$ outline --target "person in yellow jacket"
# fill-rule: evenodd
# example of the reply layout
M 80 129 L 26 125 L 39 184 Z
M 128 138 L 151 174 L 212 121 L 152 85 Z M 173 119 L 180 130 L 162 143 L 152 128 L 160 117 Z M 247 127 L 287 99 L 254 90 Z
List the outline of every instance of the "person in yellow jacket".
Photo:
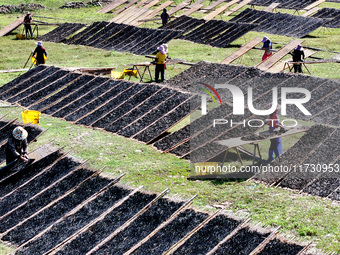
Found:
M 155 80 L 158 84 L 159 80 L 159 73 L 161 74 L 161 78 L 160 82 L 162 82 L 164 81 L 165 63 L 167 55 L 166 54 L 165 50 L 163 46 L 161 46 L 157 48 L 158 52 L 156 55 L 155 60 L 156 64 L 155 73 Z

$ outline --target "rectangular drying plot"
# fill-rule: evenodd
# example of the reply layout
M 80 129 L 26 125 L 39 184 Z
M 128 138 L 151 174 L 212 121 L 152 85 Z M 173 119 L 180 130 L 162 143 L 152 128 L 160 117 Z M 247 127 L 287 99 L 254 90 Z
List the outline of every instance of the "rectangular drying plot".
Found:
M 156 37 L 159 33 L 159 31 L 156 31 L 151 29 L 147 29 L 145 30 L 141 30 L 132 37 L 131 38 L 129 41 L 124 43 L 125 44 L 121 46 L 120 50 L 123 51 L 128 51 L 133 52 L 138 46 L 138 44 L 142 45 L 143 43 L 147 43 L 152 39 Z
M 115 24 L 117 25 L 113 28 L 111 30 L 108 34 L 105 34 L 105 39 L 103 36 L 102 40 L 101 40 L 97 42 L 93 42 L 93 43 L 91 46 L 98 48 L 102 48 L 105 49 L 107 45 L 108 48 L 111 44 L 111 41 L 113 41 L 116 39 L 116 35 L 118 34 L 128 26 L 124 24 Z
M 39 72 L 35 75 L 34 75 L 15 86 L 13 86 L 10 90 L 4 91 L 6 92 L 2 94 L 1 97 L 2 100 L 6 100 L 10 98 L 23 91 L 34 84 L 34 83 L 39 82 L 47 76 L 57 71 L 58 69 L 59 68 L 51 67 L 47 67 L 47 68 Z
M 88 76 L 83 76 L 80 74 L 72 73 L 67 77 L 71 78 L 69 82 L 64 85 L 68 85 L 67 86 L 51 96 L 49 96 L 38 102 L 37 102 L 30 107 L 31 109 L 36 110 L 42 111 L 43 109 L 47 108 L 65 97 L 69 94 L 77 90 L 84 80 L 87 80 Z
M 106 39 L 110 36 L 108 35 L 112 35 L 112 29 L 114 32 L 114 29 L 118 26 L 114 23 L 110 23 L 101 30 L 95 34 L 96 35 L 89 38 L 88 39 L 83 41 L 83 44 L 86 45 L 91 45 L 91 46 L 96 44 L 97 43 Z
M 182 203 L 173 202 L 167 199 L 161 198 L 153 206 L 140 216 L 127 227 L 99 248 L 94 254 L 122 254 L 127 251 L 141 240 L 146 237 L 155 229 L 172 215 L 175 211 L 179 209 Z
M 220 34 L 211 40 L 210 39 L 207 43 L 212 46 L 219 47 L 225 47 L 231 43 L 235 40 L 241 37 L 250 31 L 257 27 L 257 25 L 251 24 L 241 24 L 234 26 L 235 25 L 231 23 L 227 24 L 230 26 L 226 31 Z
M 39 214 L 35 215 L 24 223 L 6 234 L 3 238 L 19 245 L 20 245 L 27 241 L 45 229 L 50 226 L 57 220 L 64 216 L 66 212 L 67 213 L 80 204 L 85 201 L 97 192 L 108 184 L 111 181 L 109 180 L 98 176 L 93 178 L 89 179 L 84 182 L 74 190 L 58 201 L 46 208 L 41 212 Z M 30 231 L 25 231 L 25 229 L 30 229 Z M 82 170 L 86 172 L 87 168 Z M 31 209 L 32 207 L 28 208 Z
M 109 83 L 107 83 L 108 79 L 103 77 L 96 77 L 93 81 L 96 85 L 87 91 L 80 94 L 77 98 L 61 109 L 53 114 L 54 117 L 60 117 L 62 118 L 77 110 L 80 106 L 81 107 L 86 104 L 94 98 L 104 92 L 111 87 Z
M 152 110 L 147 114 L 119 132 L 118 134 L 122 135 L 126 137 L 130 137 L 133 136 L 154 122 L 170 111 L 175 107 L 182 103 L 184 101 L 188 99 L 189 95 L 184 94 L 177 91 L 174 95 L 167 100 L 162 102 L 159 106 Z
M 26 80 L 31 78 L 33 76 L 46 69 L 47 67 L 48 66 L 40 65 L 30 70 L 29 70 L 16 78 L 0 87 L 0 99 L 4 100 L 4 98 L 2 96 L 6 91 L 11 89 L 20 84 Z
M 82 74 L 70 73 L 68 75 L 62 78 L 51 84 L 44 89 L 37 92 L 19 101 L 19 103 L 23 105 L 28 107 L 33 110 L 39 110 L 45 107 L 54 102 L 58 99 L 62 97 L 63 93 L 64 93 L 68 90 L 66 89 L 70 90 L 72 86 L 70 84 L 70 88 L 67 85 L 71 83 L 72 84 L 74 80 L 76 80 Z M 58 92 L 52 96 L 46 97 L 49 95 L 58 90 L 66 85 L 67 87 L 65 88 Z
M 91 125 L 94 127 L 98 127 L 102 128 L 108 125 L 118 119 L 137 106 L 146 100 L 160 89 L 162 89 L 158 86 L 152 86 L 150 85 L 138 92 L 131 98 L 122 103 L 122 104 L 98 120 L 94 123 Z
M 145 88 L 146 85 L 138 84 L 130 84 L 132 83 L 128 84 L 128 88 L 121 93 L 107 101 L 107 103 L 102 106 L 76 122 L 77 124 L 90 125 L 114 109 L 122 103 L 129 99 L 139 91 Z M 121 83 L 120 86 L 122 85 Z
M 43 78 L 39 81 L 25 88 L 20 92 L 6 100 L 12 103 L 13 103 L 26 97 L 43 88 L 56 80 L 61 77 L 65 76 L 68 73 L 66 72 L 67 71 L 55 69 L 52 73 L 45 73 L 45 77 Z
M 90 202 L 85 205 L 75 213 L 67 216 L 62 220 L 57 223 L 54 223 L 52 228 L 50 229 L 41 236 L 33 240 L 24 246 L 20 248 L 19 253 L 23 255 L 37 255 L 42 254 L 48 251 L 59 244 L 66 239 L 72 235 L 77 231 L 98 217 L 105 211 L 116 203 L 121 199 L 130 193 L 130 190 L 115 186 L 113 186 L 100 195 Z
M 37 174 L 41 172 L 59 158 L 63 155 L 60 151 L 57 151 L 52 153 L 41 159 L 34 162 L 25 169 L 25 171 L 19 172 L 10 177 L 5 181 L 0 182 L 0 197 L 4 196 L 5 195 L 14 190 L 26 182 Z
M 163 29 L 180 30 L 184 32 L 182 33 L 185 33 L 204 23 L 205 21 L 202 19 L 197 19 L 189 17 L 183 15 L 173 21 L 172 21 L 163 26 L 159 28 Z
M 56 42 L 60 42 L 64 40 L 67 37 L 73 34 L 77 31 L 85 26 L 85 24 L 75 23 L 63 23 L 53 30 L 44 35 L 37 38 L 37 40 L 42 41 Z
M 88 46 L 96 47 L 97 48 L 101 48 L 108 43 L 106 42 L 111 39 L 114 35 L 118 33 L 126 27 L 126 26 L 127 25 L 123 24 L 110 23 L 109 25 L 99 32 L 102 33 L 103 33 L 100 37 L 99 33 L 98 33 L 96 37 L 88 43 Z
M 155 195 L 151 195 L 139 192 L 137 192 L 128 199 L 121 205 L 113 210 L 114 211 L 108 213 L 102 220 L 97 222 L 88 229 L 80 234 L 71 242 L 66 245 L 60 252 L 60 254 L 85 254 L 98 244 L 101 241 L 113 232 L 131 218 L 156 197 Z M 100 231 L 96 230 L 100 229 Z
M 140 141 L 142 141 L 146 143 L 150 143 L 153 140 L 158 137 L 164 132 L 191 113 L 192 108 L 191 110 L 190 100 L 187 100 L 182 104 L 175 108 L 170 112 L 160 119 L 153 124 L 149 126 L 143 131 L 136 135 L 134 138 Z
M 339 28 L 340 26 L 340 11 L 339 9 L 331 8 L 323 8 L 320 10 L 315 14 L 311 17 L 325 19 L 326 21 L 327 22 L 323 25 L 326 27 L 335 28 Z
M 282 254 L 297 254 L 305 247 L 297 244 L 296 244 L 284 242 L 276 238 L 272 240 L 264 247 L 264 249 L 257 254 L 259 255 L 263 255 Z
M 71 76 L 69 76 L 69 72 L 62 70 L 60 70 L 42 81 L 44 82 L 40 84 L 39 83 L 32 87 L 28 92 L 30 92 L 27 96 L 27 92 L 22 95 L 18 95 L 19 99 L 18 103 L 26 107 L 40 100 L 46 96 L 61 88 L 66 84 L 71 81 L 73 80 L 72 74 Z
M 108 22 L 104 21 L 100 22 L 95 22 L 85 29 L 79 33 L 78 33 L 72 37 L 65 41 L 65 44 L 80 44 L 92 36 L 97 33 L 106 26 L 108 25 Z
M 289 149 L 281 155 L 280 154 L 280 159 L 273 162 L 271 164 L 273 167 L 278 166 L 292 166 L 297 165 L 310 153 L 314 150 L 314 148 L 318 146 L 326 140 L 327 138 L 335 129 L 324 125 L 315 125 L 309 129 L 308 132 L 303 135 L 296 144 L 295 144 Z M 254 179 L 262 181 L 267 183 L 272 184 L 280 180 L 285 174 L 284 172 L 280 172 L 276 173 L 260 173 L 255 176 Z
M 94 80 L 94 76 L 86 75 L 85 75 L 74 81 L 78 85 L 76 90 L 64 97 L 59 101 L 54 104 L 50 105 L 41 112 L 48 114 L 52 114 L 57 111 L 61 109 L 69 103 L 76 99 L 80 95 L 82 94 L 81 90 L 82 91 L 84 92 L 88 90 L 93 86 L 96 85 L 90 82 Z
M 180 143 L 184 141 L 185 140 L 190 138 L 190 124 L 185 126 L 179 130 L 176 131 L 167 135 L 153 144 L 158 149 L 162 151 L 166 151 Z
M 241 221 L 235 220 L 227 217 L 227 216 L 220 214 L 222 215 L 218 215 L 210 221 L 204 226 L 190 237 L 185 243 L 176 250 L 173 254 L 176 255 L 186 254 L 187 255 L 206 254 L 211 250 L 225 237 L 241 223 Z M 209 238 L 205 237 L 209 236 Z
M 94 39 L 92 38 L 97 38 L 96 36 L 110 23 L 106 22 L 102 21 L 104 22 L 99 23 L 95 28 L 88 33 L 81 37 L 77 44 L 83 45 L 87 45 L 88 41 Z M 74 44 L 73 42 L 72 44 Z
M 181 213 L 174 219 L 157 232 L 154 236 L 144 243 L 136 250 L 132 254 L 136 255 L 139 254 L 162 254 L 169 249 L 188 233 L 191 231 L 201 223 L 208 217 L 208 214 L 197 212 L 191 209 L 187 209 Z
M 110 87 L 108 90 L 101 95 L 89 102 L 87 104 L 65 117 L 66 120 L 71 121 L 75 121 L 81 118 L 92 111 L 104 104 L 110 99 L 114 97 L 118 94 L 125 90 L 128 86 L 129 85 L 125 86 L 123 85 L 126 84 L 121 81 L 117 80 L 108 80 L 107 83 L 109 83 Z
M 133 53 L 145 55 L 146 54 L 153 54 L 156 50 L 158 46 L 164 43 L 166 43 L 172 39 L 177 38 L 180 34 L 181 32 L 176 30 L 176 31 L 163 30 L 161 33 L 158 33 L 158 35 L 154 40 L 150 40 L 143 48 L 143 46 L 135 52 Z M 164 36 L 163 38 L 160 34 L 164 34 Z
M 219 21 L 211 20 L 204 24 L 193 30 L 189 33 L 182 37 L 182 39 L 184 39 L 198 43 L 204 43 L 208 40 L 216 36 L 220 33 L 224 31 L 226 29 L 224 25 L 225 25 L 225 21 Z
M 280 184 L 280 186 L 287 187 L 300 190 L 304 188 L 307 184 L 318 176 L 323 166 L 334 163 L 340 154 L 340 146 L 338 143 L 340 136 L 340 129 L 336 129 L 335 131 L 331 133 L 329 137 L 322 142 L 319 146 L 315 147 L 313 151 L 300 163 L 299 170 L 301 170 L 296 172 L 294 171 L 290 172 Z M 328 153 L 331 151 L 333 153 Z
M 291 9 L 295 9 L 296 10 L 302 9 L 313 3 L 317 1 L 318 0 L 287 0 L 253 0 L 250 4 L 254 5 L 263 6 L 268 6 L 273 3 L 280 3 L 279 8 Z
M 33 197 L 40 192 L 68 173 L 72 170 L 72 165 L 74 161 L 67 157 L 61 159 L 61 155 L 57 160 L 58 160 L 52 167 L 48 167 L 40 174 L 34 178 L 32 178 L 29 182 L 15 190 L 9 195 L 1 199 L 0 204 L 1 205 L 0 210 L 0 214 L 1 216 L 17 207 Z M 73 165 L 75 168 L 79 163 L 77 165 Z
M 66 192 L 79 184 L 88 177 L 94 173 L 90 172 L 85 172 L 81 169 L 76 171 L 65 178 L 52 187 L 33 199 L 31 199 L 29 203 L 26 203 L 22 206 L 18 208 L 13 212 L 8 215 L 4 218 L 0 220 L 1 224 L 0 225 L 0 232 L 3 233 L 7 230 L 14 226 L 42 208 L 47 205 L 58 197 L 66 193 Z
M 125 115 L 104 128 L 105 130 L 116 133 L 144 115 L 157 106 L 161 104 L 161 103 L 174 95 L 175 91 L 167 88 L 163 88 L 153 96 L 146 100 L 140 105 Z
M 291 36 L 300 38 L 308 34 L 316 29 L 326 22 L 322 19 L 306 17 L 299 16 L 281 13 L 272 13 L 263 11 L 255 10 L 249 10 L 247 9 L 241 13 L 231 20 L 239 23 L 243 22 L 250 23 L 254 23 L 254 25 L 258 25 L 254 30 L 261 32 L 265 32 L 270 33 L 281 35 Z
M 214 254 L 218 255 L 227 254 L 234 255 L 245 254 L 249 254 L 269 236 L 269 233 L 262 233 L 250 230 L 251 229 L 246 228 L 242 228 L 233 236 L 219 247 Z

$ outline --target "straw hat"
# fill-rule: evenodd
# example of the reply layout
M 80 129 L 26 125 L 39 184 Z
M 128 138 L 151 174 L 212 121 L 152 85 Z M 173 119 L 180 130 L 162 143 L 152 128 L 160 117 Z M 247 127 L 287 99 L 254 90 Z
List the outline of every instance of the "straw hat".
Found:
M 27 138 L 28 134 L 26 130 L 24 128 L 20 127 L 16 127 L 13 131 L 12 133 L 14 138 L 18 140 L 23 140 Z
M 42 42 L 40 41 L 38 41 L 37 44 L 37 46 L 42 46 Z

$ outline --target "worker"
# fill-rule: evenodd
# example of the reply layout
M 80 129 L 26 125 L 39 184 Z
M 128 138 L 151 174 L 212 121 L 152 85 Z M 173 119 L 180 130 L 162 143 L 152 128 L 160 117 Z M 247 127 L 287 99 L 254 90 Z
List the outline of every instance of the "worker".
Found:
M 164 80 L 165 64 L 165 63 L 167 55 L 166 54 L 163 46 L 160 46 L 157 48 L 158 52 L 156 55 L 155 60 L 156 64 L 155 73 L 155 80 L 158 84 L 159 80 L 159 73 L 161 73 L 161 82 L 165 81 Z
M 164 7 L 162 14 L 161 13 L 162 25 L 164 26 L 168 23 L 170 16 L 169 18 L 169 14 L 168 14 L 166 9 Z
M 24 25 L 25 29 L 26 39 L 29 39 L 29 35 L 30 33 L 30 38 L 33 38 L 33 34 L 31 26 L 32 18 L 31 14 L 29 13 L 31 12 L 26 12 L 26 14 L 24 18 Z
M 304 50 L 301 44 L 299 44 L 293 51 L 291 54 L 293 59 L 293 62 L 303 62 L 305 57 Z M 296 73 L 302 73 L 302 63 L 294 63 L 293 65 L 295 74 Z
M 7 165 L 12 162 L 18 159 L 24 162 L 28 162 L 29 158 L 27 151 L 28 144 L 27 141 L 28 132 L 22 127 L 18 126 L 13 131 L 8 139 L 6 149 L 6 163 Z
M 34 57 L 36 53 L 36 65 L 45 64 L 45 57 L 47 57 L 47 53 L 45 48 L 42 46 L 42 42 L 40 41 L 37 42 L 37 47 L 35 49 L 33 53 L 33 55 Z
M 272 47 L 272 43 L 270 39 L 266 36 L 264 36 L 262 40 L 263 44 L 263 47 L 260 49 L 264 50 L 264 53 L 262 57 L 262 61 L 263 61 L 268 58 L 268 57 L 272 55 L 272 50 L 271 52 Z
M 278 138 L 270 139 L 270 145 L 268 158 L 268 162 L 270 162 L 274 160 L 273 156 L 275 152 L 276 157 L 280 157 L 278 156 L 281 155 L 283 151 L 282 142 L 282 138 L 280 137 Z M 273 113 L 269 115 L 269 132 L 272 133 L 273 133 L 276 128 L 282 127 L 281 123 L 279 122 L 279 118 L 277 114 L 278 112 L 278 108 L 276 108 L 276 109 Z

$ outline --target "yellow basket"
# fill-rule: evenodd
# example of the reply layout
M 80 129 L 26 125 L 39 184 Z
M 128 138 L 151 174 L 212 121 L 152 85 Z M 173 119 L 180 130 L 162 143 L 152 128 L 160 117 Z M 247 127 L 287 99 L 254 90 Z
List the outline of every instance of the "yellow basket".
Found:
M 17 39 L 21 40 L 25 39 L 25 35 L 23 34 L 17 34 L 16 37 Z
M 33 110 L 26 110 L 21 113 L 23 122 L 25 124 L 30 123 L 35 124 L 39 124 L 40 120 L 41 113 L 37 111 Z
M 124 77 L 124 72 L 113 71 L 112 69 L 111 74 L 111 78 L 116 79 L 123 79 Z
M 125 69 L 123 70 L 124 74 L 131 76 L 137 77 L 138 73 L 137 70 L 127 69 Z

